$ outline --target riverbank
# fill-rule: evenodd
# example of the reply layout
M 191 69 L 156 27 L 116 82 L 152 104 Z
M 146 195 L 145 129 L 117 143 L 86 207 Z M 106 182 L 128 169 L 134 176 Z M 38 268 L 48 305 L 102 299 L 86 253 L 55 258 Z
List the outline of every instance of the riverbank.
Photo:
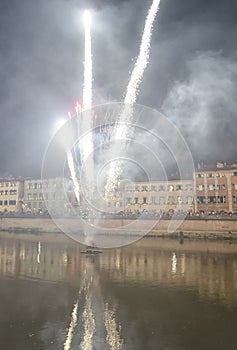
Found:
M 133 234 L 136 231 L 144 232 L 144 235 L 151 237 L 165 237 L 183 239 L 190 239 L 233 240 L 237 240 L 237 220 L 186 220 L 182 221 L 176 220 L 161 220 L 157 221 L 153 220 L 134 220 L 114 219 L 112 220 L 99 220 L 91 223 L 97 225 L 101 228 L 109 229 L 124 228 Z M 48 218 L 42 218 L 38 217 L 32 218 L 6 218 L 2 217 L 0 221 L 0 231 L 20 233 L 33 233 L 38 234 L 47 232 L 56 234 L 62 232 L 52 219 Z M 70 220 L 70 225 L 74 226 L 78 230 L 83 228 L 83 222 L 76 219 L 62 219 L 65 221 Z M 171 232 L 170 227 L 171 221 L 175 228 L 175 232 Z

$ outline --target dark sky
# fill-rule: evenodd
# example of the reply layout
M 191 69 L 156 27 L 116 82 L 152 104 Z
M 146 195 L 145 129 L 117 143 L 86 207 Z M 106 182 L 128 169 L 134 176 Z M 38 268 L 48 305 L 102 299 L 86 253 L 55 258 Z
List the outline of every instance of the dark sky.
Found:
M 82 99 L 83 67 L 83 25 L 81 19 L 83 10 L 89 7 L 93 12 L 93 66 L 94 82 L 93 103 L 98 104 L 112 100 L 121 101 L 133 66 L 133 60 L 138 53 L 145 17 L 152 0 L 107 1 L 103 0 L 86 1 L 72 0 L 0 0 L 0 122 L 0 176 L 8 175 L 35 176 L 39 173 L 45 148 L 54 131 L 55 125 L 59 119 L 67 117 L 67 113 L 78 99 Z M 137 102 L 163 111 L 181 130 L 190 147 L 196 162 L 202 160 L 206 163 L 218 161 L 237 161 L 237 0 L 161 0 L 160 10 L 155 22 L 151 47 L 150 62 L 145 72 Z

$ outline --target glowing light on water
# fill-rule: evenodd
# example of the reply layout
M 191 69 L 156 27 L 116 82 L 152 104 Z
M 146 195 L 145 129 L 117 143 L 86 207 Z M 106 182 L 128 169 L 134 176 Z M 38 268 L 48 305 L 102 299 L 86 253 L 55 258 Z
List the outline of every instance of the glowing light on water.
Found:
M 121 349 L 123 344 L 123 340 L 121 338 L 121 328 L 120 324 L 119 327 L 116 322 L 115 313 L 108 308 L 108 304 L 106 304 L 105 309 L 104 318 L 105 316 L 105 326 L 107 334 L 106 340 L 110 348 L 110 350 L 119 350 Z
M 91 302 L 91 298 L 87 295 L 86 294 L 86 299 L 85 306 L 82 317 L 83 317 L 84 325 L 84 337 L 82 342 L 80 345 L 82 350 L 90 350 L 92 349 L 92 345 L 93 337 L 95 330 L 95 323 L 94 316 L 92 311 Z
M 71 348 L 71 342 L 73 337 L 75 326 L 76 328 L 77 322 L 77 318 L 78 304 L 78 300 L 77 303 L 75 303 L 72 313 L 70 326 L 69 327 L 67 336 L 66 340 L 64 344 L 64 350 L 70 350 Z
M 171 260 L 171 268 L 172 274 L 176 274 L 177 270 L 177 257 L 175 252 L 173 252 Z

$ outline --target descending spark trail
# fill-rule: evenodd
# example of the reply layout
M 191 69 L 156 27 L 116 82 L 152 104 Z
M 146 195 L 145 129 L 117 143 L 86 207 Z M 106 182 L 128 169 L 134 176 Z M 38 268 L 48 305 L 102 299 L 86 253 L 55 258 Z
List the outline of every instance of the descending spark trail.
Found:
M 119 123 L 116 128 L 114 138 L 116 140 L 124 140 L 128 137 L 128 133 L 129 129 L 127 124 L 131 123 L 132 119 L 133 111 L 133 106 L 136 101 L 137 95 L 139 91 L 139 87 L 146 67 L 149 61 L 149 57 L 151 40 L 153 25 L 155 18 L 159 8 L 160 0 L 153 0 L 153 1 L 146 18 L 145 25 L 141 41 L 139 55 L 137 59 L 129 82 L 126 91 L 125 99 L 124 100 L 125 106 L 121 114 L 119 119 Z M 122 163 L 120 159 L 115 163 L 111 163 L 106 185 L 106 196 L 109 197 L 114 191 L 115 186 L 118 184 L 121 173 L 122 167 Z M 113 148 L 112 152 L 113 155 L 117 156 L 117 150 Z M 124 144 L 121 151 L 121 144 L 119 153 L 122 154 L 125 149 Z
M 70 172 L 74 188 L 74 192 L 76 196 L 78 203 L 80 203 L 80 189 L 79 184 L 77 178 L 76 172 L 74 164 L 73 155 L 72 157 L 72 152 L 69 150 L 67 153 L 67 159 L 68 165 Z
M 149 61 L 149 51 L 150 47 L 153 24 L 157 13 L 159 8 L 160 0 L 153 0 L 153 2 L 148 13 L 146 20 L 143 34 L 141 42 L 139 55 L 136 62 L 128 85 L 124 102 L 126 104 L 135 104 L 137 95 L 139 87 L 143 76 L 144 71 Z

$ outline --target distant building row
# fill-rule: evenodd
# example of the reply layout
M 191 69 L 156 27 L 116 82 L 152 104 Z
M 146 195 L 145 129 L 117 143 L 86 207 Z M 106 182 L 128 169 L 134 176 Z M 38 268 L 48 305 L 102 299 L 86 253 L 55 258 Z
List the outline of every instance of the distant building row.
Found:
M 149 212 L 174 211 L 211 212 L 215 213 L 223 211 L 232 213 L 237 211 L 237 167 L 228 167 L 225 166 L 210 170 L 206 169 L 194 172 L 193 179 L 188 180 L 137 182 L 132 184 L 127 183 L 117 191 L 113 198 L 106 203 L 106 211 L 115 212 L 121 211 L 132 213 L 137 213 L 145 211 Z M 48 210 L 60 214 L 67 212 L 73 207 L 77 205 L 71 182 L 72 181 L 59 178 L 45 180 L 37 179 L 24 180 L 0 179 L 0 212 L 25 212 L 42 213 Z

